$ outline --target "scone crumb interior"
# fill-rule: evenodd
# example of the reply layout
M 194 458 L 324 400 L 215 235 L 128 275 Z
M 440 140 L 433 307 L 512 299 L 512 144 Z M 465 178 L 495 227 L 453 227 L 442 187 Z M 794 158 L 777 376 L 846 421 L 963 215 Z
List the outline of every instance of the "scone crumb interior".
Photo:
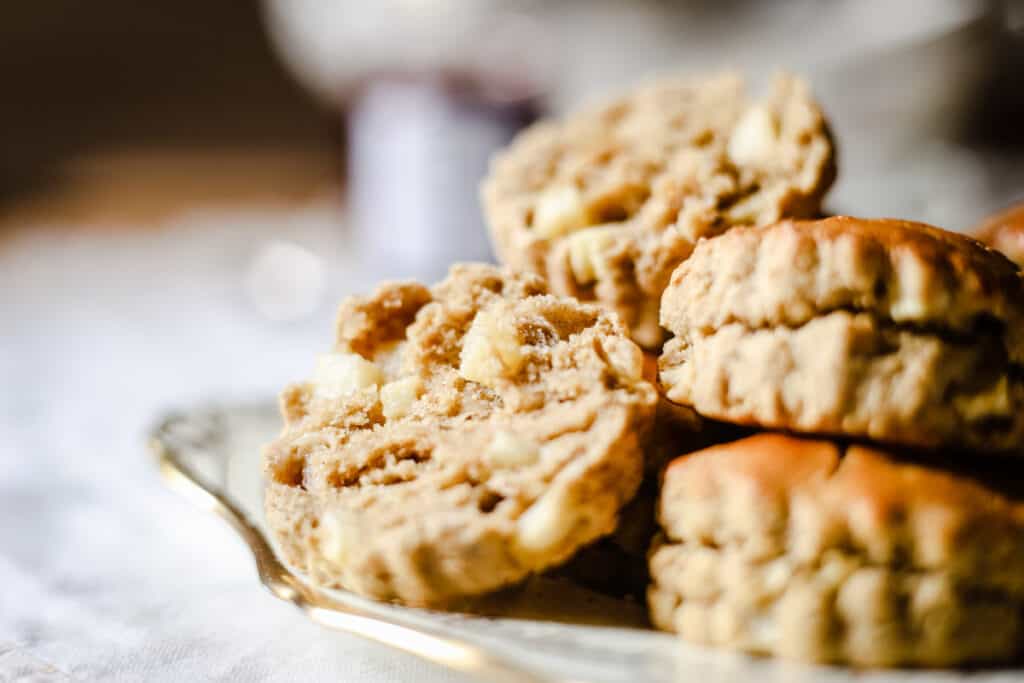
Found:
M 343 586 L 372 596 L 418 604 L 436 604 L 492 590 L 567 559 L 579 547 L 614 529 L 618 511 L 638 488 L 644 465 L 643 448 L 657 398 L 653 386 L 643 378 L 643 356 L 620 322 L 600 308 L 548 295 L 541 278 L 468 263 L 453 267 L 448 280 L 430 289 L 411 283 L 386 284 L 369 297 L 349 299 L 340 309 L 336 349 L 321 360 L 313 380 L 290 387 L 281 397 L 286 431 L 266 450 L 268 515 L 287 556 L 319 582 Z M 337 519 L 344 518 L 345 532 L 339 536 Z

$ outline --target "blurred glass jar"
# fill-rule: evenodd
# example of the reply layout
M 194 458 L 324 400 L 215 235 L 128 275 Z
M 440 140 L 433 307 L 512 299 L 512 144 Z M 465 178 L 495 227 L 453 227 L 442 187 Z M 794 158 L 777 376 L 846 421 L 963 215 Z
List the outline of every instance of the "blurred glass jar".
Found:
M 987 67 L 987 32 L 964 28 L 986 27 L 997 4 L 983 0 L 841 0 L 830 3 L 808 0 L 778 2 L 690 0 L 380 0 L 374 2 L 310 0 L 265 0 L 268 29 L 281 55 L 302 83 L 325 100 L 347 110 L 350 223 L 361 257 L 377 276 L 437 277 L 452 260 L 485 258 L 489 253 L 475 190 L 491 153 L 542 112 L 562 112 L 592 98 L 657 73 L 738 67 L 759 79 L 780 66 L 810 75 L 827 107 L 843 112 L 836 123 L 854 128 L 865 122 L 912 135 L 953 126 Z M 868 146 L 858 146 L 857 153 L 874 153 Z
M 304 84 L 323 99 L 346 110 L 349 224 L 359 260 L 376 277 L 414 277 L 437 280 L 455 260 L 489 260 L 491 253 L 475 190 L 492 154 L 539 115 L 553 59 L 535 13 L 527 12 L 529 3 L 479 0 L 380 0 L 372 3 L 277 0 L 267 3 L 269 29 L 284 58 Z

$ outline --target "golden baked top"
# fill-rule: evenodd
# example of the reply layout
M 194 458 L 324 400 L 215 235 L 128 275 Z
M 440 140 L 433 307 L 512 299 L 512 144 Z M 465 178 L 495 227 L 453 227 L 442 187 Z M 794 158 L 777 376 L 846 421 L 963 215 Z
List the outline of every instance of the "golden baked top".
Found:
M 1019 491 L 1001 484 L 997 465 L 973 471 L 905 460 L 911 452 L 801 438 L 775 433 L 764 433 L 683 456 L 670 463 L 665 475 L 659 517 L 670 539 L 732 548 L 758 559 L 787 554 L 799 561 L 812 561 L 831 549 L 864 556 L 869 563 L 881 565 L 899 564 L 909 569 L 949 571 L 952 575 L 987 585 L 1024 590 L 1024 579 L 1015 568 L 1024 564 L 1024 508 Z
M 1024 362 L 1024 281 L 1017 266 L 1000 253 L 967 236 L 908 221 L 839 216 L 813 221 L 785 221 L 763 228 L 739 228 L 698 244 L 693 253 L 674 273 L 662 299 L 661 324 L 677 335 L 708 331 L 736 322 L 752 329 L 776 326 L 801 326 L 812 319 L 839 310 L 870 313 L 880 320 L 962 336 L 996 327 L 1013 362 Z

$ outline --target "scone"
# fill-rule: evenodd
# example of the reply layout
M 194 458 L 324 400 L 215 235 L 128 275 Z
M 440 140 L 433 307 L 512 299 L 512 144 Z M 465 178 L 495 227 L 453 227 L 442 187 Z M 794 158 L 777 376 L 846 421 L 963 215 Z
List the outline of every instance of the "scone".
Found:
M 658 323 L 658 302 L 672 270 L 688 256 L 699 237 L 718 234 L 735 225 L 771 223 L 784 217 L 810 217 L 818 214 L 822 198 L 835 176 L 834 153 L 825 118 L 804 82 L 789 76 L 777 76 L 764 100 L 751 99 L 740 76 L 728 74 L 706 79 L 657 81 L 602 106 L 576 113 L 562 121 L 541 123 L 524 132 L 494 162 L 482 186 L 482 201 L 496 251 L 504 263 L 545 274 L 554 292 L 604 304 L 621 314 L 637 342 L 649 349 L 659 349 L 664 337 Z
M 1003 253 L 1018 264 L 1024 264 L 1024 201 L 1007 208 L 989 217 L 974 229 L 973 233 L 976 238 Z
M 681 457 L 667 468 L 658 515 L 665 534 L 652 550 L 649 606 L 654 624 L 696 642 L 802 660 L 874 666 L 941 666 L 1008 659 L 1018 653 L 1024 636 L 1024 510 L 1019 491 L 1008 492 L 990 479 L 902 462 L 889 453 L 872 448 L 772 434 L 762 434 Z M 1006 478 L 1006 470 L 994 473 L 995 482 Z
M 749 434 L 751 430 L 733 425 L 702 419 L 690 409 L 672 403 L 659 395 L 654 422 L 645 452 L 645 472 L 643 480 L 635 496 L 621 511 L 619 523 L 614 532 L 580 551 L 564 566 L 557 570 L 559 574 L 588 587 L 610 595 L 643 597 L 649 580 L 646 555 L 656 531 L 655 510 L 662 472 L 666 464 L 679 455 L 699 450 L 715 444 L 735 440 Z M 644 353 L 644 376 L 653 383 L 657 381 L 657 358 L 652 354 Z
M 984 450 L 1019 450 L 1024 443 L 1024 287 L 1019 269 L 1002 255 L 965 236 L 910 222 L 835 217 L 816 221 L 787 221 L 764 228 L 738 228 L 699 244 L 691 257 L 675 271 L 662 299 L 661 323 L 676 336 L 666 344 L 660 360 L 660 381 L 669 399 L 696 409 L 698 413 L 725 421 L 805 432 L 840 434 L 919 446 L 962 444 Z
M 456 265 L 444 282 L 430 288 L 414 283 L 383 284 L 372 296 L 347 300 L 340 309 L 336 350 L 320 358 L 313 380 L 286 389 L 281 399 L 286 428 L 265 452 L 267 521 L 285 559 L 319 584 L 342 587 L 367 596 L 417 605 L 441 605 L 497 589 L 566 560 L 577 549 L 614 530 L 620 508 L 634 495 L 642 478 L 644 441 L 655 411 L 656 391 L 643 376 L 643 355 L 618 319 L 599 307 L 549 295 L 539 276 L 514 274 L 486 265 Z

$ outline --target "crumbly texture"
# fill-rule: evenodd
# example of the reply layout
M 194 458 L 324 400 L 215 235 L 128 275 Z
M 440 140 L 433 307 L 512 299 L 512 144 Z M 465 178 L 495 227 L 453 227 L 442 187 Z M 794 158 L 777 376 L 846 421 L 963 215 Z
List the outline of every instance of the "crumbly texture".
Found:
M 668 398 L 716 419 L 798 431 L 856 436 L 917 446 L 964 445 L 991 451 L 1019 451 L 1024 444 L 1024 345 L 1024 287 L 1017 267 L 1001 255 L 964 236 L 913 223 L 836 217 L 812 222 L 785 222 L 761 229 L 738 228 L 699 245 L 690 259 L 678 268 L 662 300 L 662 323 L 677 336 L 668 342 L 660 359 L 660 381 Z
M 817 317 L 797 328 L 781 326 L 753 330 L 734 322 L 709 333 L 671 339 L 665 346 L 661 376 L 670 400 L 697 407 L 703 414 L 732 422 L 812 433 L 862 436 L 882 441 L 922 446 L 965 444 L 1000 451 L 1016 449 L 1024 442 L 1024 381 L 1014 373 L 997 338 L 984 336 L 968 341 L 957 341 L 881 323 L 871 314 L 838 311 Z
M 554 292 L 604 304 L 620 314 L 639 344 L 655 350 L 664 340 L 658 321 L 658 302 L 674 268 L 688 256 L 699 238 L 718 234 L 735 225 L 771 223 L 785 217 L 817 216 L 822 198 L 835 177 L 834 150 L 825 119 L 804 82 L 790 76 L 778 75 L 764 100 L 750 99 L 742 78 L 732 73 L 698 80 L 667 80 L 650 84 L 602 106 L 576 113 L 563 121 L 541 123 L 524 132 L 494 162 L 482 188 L 482 200 L 496 249 L 503 262 L 546 275 Z
M 642 599 L 649 582 L 647 552 L 656 533 L 655 511 L 662 475 L 666 465 L 681 454 L 697 451 L 715 444 L 736 440 L 749 434 L 750 430 L 739 426 L 700 418 L 693 410 L 673 403 L 659 393 L 654 423 L 645 452 L 645 474 L 637 495 L 621 510 L 619 523 L 614 532 L 577 553 L 558 573 L 590 588 L 616 596 L 632 595 Z M 644 353 L 644 376 L 654 383 L 657 378 L 657 355 Z
M 985 219 L 982 223 L 975 227 L 972 233 L 976 238 L 1001 252 L 1019 265 L 1024 264 L 1024 201 L 1005 209 Z
M 873 666 L 940 666 L 1006 660 L 1018 654 L 1024 633 L 1024 513 L 1019 490 L 1007 490 L 1005 463 L 988 471 L 948 471 L 911 462 L 872 448 L 772 434 L 761 434 L 681 457 L 667 468 L 658 515 L 664 534 L 651 549 L 649 604 L 654 625 L 698 642 L 794 659 Z
M 620 508 L 633 496 L 642 478 L 644 443 L 655 408 L 656 391 L 643 376 L 643 356 L 619 321 L 599 307 L 548 295 L 540 278 L 481 265 L 458 265 L 444 282 L 430 289 L 414 283 L 383 284 L 372 296 L 348 299 L 340 308 L 336 349 L 321 358 L 313 380 L 287 388 L 281 400 L 286 429 L 265 452 L 267 521 L 285 558 L 319 584 L 341 587 L 376 598 L 420 605 L 449 604 L 503 587 L 567 559 L 573 552 L 614 529 Z

